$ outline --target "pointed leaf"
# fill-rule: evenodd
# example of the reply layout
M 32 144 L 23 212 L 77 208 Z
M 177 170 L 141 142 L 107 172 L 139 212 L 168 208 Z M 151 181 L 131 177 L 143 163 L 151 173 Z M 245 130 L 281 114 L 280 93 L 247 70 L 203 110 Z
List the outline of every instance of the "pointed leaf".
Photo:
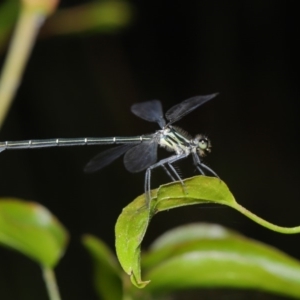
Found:
M 150 207 L 146 207 L 144 195 L 140 196 L 127 206 L 123 210 L 116 223 L 116 249 L 119 260 L 125 272 L 131 276 L 131 280 L 136 286 L 142 288 L 149 282 L 141 280 L 140 259 L 140 246 L 151 218 L 155 213 L 166 210 L 183 206 L 207 203 L 216 203 L 229 206 L 239 211 L 256 222 L 272 230 L 283 233 L 300 233 L 300 227 L 287 228 L 278 226 L 268 222 L 260 218 L 237 203 L 225 183 L 218 178 L 202 176 L 197 176 L 184 180 L 184 187 L 178 182 L 174 182 L 160 186 L 158 190 L 151 191 L 153 195 Z
M 115 228 L 116 240 L 116 247 L 117 255 L 121 265 L 126 273 L 131 276 L 132 283 L 139 287 L 144 287 L 148 282 L 144 282 L 141 280 L 140 263 L 140 246 L 149 223 L 150 217 L 150 209 L 146 205 L 145 199 L 144 195 L 141 195 L 132 202 L 126 207 L 123 210 L 117 221 Z

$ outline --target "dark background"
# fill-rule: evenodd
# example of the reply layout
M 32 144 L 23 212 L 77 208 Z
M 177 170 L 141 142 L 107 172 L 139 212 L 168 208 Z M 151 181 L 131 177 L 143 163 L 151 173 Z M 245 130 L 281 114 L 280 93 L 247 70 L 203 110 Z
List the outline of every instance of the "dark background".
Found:
M 270 222 L 284 226 L 300 225 L 299 158 L 299 49 L 298 41 L 299 19 L 296 1 L 132 1 L 136 11 L 135 19 L 131 26 L 119 34 L 40 39 L 34 49 L 17 95 L 0 134 L 0 140 L 15 140 L 64 137 L 123 136 L 150 133 L 156 130 L 157 126 L 139 119 L 130 113 L 132 103 L 160 98 L 165 110 L 191 96 L 220 92 L 220 95 L 180 121 L 179 125 L 192 134 L 205 133 L 212 139 L 213 152 L 205 161 L 228 185 L 239 203 Z M 83 172 L 84 165 L 105 147 L 77 147 L 2 152 L 0 156 L 0 170 L 1 196 L 15 197 L 40 202 L 52 211 L 70 231 L 71 241 L 66 254 L 55 270 L 63 299 L 97 299 L 92 287 L 90 259 L 79 241 L 83 233 L 93 233 L 114 248 L 114 224 L 123 207 L 143 192 L 144 174 L 128 174 L 121 159 L 97 174 L 88 175 Z M 229 208 L 212 205 L 182 208 L 157 215 L 152 221 L 143 244 L 144 248 L 156 237 L 168 229 L 193 222 L 209 222 L 222 224 L 245 235 L 276 247 L 300 260 L 300 235 L 284 235 L 267 230 Z M 21 255 L 0 247 L 0 288 L 7 299 L 46 299 L 45 289 L 37 265 Z M 258 292 L 238 293 L 231 296 L 206 292 L 201 299 L 278 299 L 274 296 Z M 152 188 L 169 180 L 160 169 L 153 173 Z M 185 176 L 194 176 L 193 169 L 184 168 L 188 161 L 181 164 Z

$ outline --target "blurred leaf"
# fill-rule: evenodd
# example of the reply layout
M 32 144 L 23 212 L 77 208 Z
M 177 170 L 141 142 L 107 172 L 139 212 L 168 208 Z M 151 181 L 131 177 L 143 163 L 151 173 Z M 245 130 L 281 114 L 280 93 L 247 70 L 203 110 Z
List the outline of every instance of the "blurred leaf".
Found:
M 180 289 L 211 287 L 216 288 L 224 287 L 254 289 L 300 298 L 300 262 L 274 248 L 244 237 L 234 232 L 217 225 L 199 224 L 192 224 L 171 230 L 163 235 L 153 244 L 149 253 L 143 257 L 143 268 L 146 277 L 151 279 L 151 284 L 146 287 L 147 291 L 153 293 L 164 293 Z
M 270 223 L 258 217 L 237 203 L 225 183 L 219 179 L 214 177 L 197 176 L 184 180 L 185 189 L 179 182 L 174 182 L 160 186 L 158 190 L 152 191 L 154 197 L 152 198 L 150 207 L 146 207 L 144 195 L 138 197 L 126 207 L 123 210 L 117 221 L 115 230 L 116 234 L 116 249 L 119 260 L 124 270 L 131 278 L 133 284 L 140 288 L 146 286 L 149 282 L 141 280 L 140 259 L 140 247 L 151 217 L 158 212 L 183 206 L 207 203 L 210 202 L 229 206 L 239 211 L 259 224 L 277 232 L 288 233 L 299 233 L 300 227 L 287 228 L 278 226 Z
M 174 228 L 166 232 L 156 239 L 149 247 L 149 251 L 147 255 L 143 256 L 142 264 L 143 268 L 150 268 L 157 265 L 158 263 L 163 262 L 166 258 L 170 258 L 182 245 L 186 245 L 195 241 L 210 240 L 215 240 L 226 239 L 232 237 L 240 237 L 240 235 L 221 226 L 216 224 L 194 223 Z
M 84 245 L 89 252 L 93 260 L 94 264 L 94 283 L 97 291 L 101 299 L 108 300 L 122 299 L 122 286 L 121 275 L 123 272 L 120 267 L 115 257 L 111 252 L 109 248 L 99 239 L 91 235 L 85 235 L 82 240 Z
M 18 0 L 6 0 L 0 7 L 0 51 L 6 42 L 15 22 L 17 18 L 20 6 L 20 1 Z
M 2 199 L 0 202 L 0 243 L 16 250 L 31 258 L 40 264 L 47 267 L 54 267 L 58 262 L 65 251 L 68 239 L 68 233 L 60 222 L 44 207 L 37 203 L 24 201 L 16 199 Z
M 64 35 L 79 34 L 95 32 L 95 33 L 102 32 L 106 32 L 111 33 L 119 30 L 127 26 L 131 22 L 133 15 L 133 8 L 131 4 L 124 0 L 104 0 L 100 1 L 94 1 L 71 8 L 65 9 L 61 9 L 54 14 L 47 22 L 41 33 L 45 36 L 52 35 Z

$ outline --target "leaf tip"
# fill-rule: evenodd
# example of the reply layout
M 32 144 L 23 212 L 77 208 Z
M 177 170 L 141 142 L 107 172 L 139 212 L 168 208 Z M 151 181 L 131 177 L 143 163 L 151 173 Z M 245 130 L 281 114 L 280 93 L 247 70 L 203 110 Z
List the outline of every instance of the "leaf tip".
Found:
M 137 280 L 137 279 L 133 273 L 130 276 L 131 281 L 133 285 L 140 289 L 144 288 L 152 281 L 150 280 L 143 281 L 141 280 Z

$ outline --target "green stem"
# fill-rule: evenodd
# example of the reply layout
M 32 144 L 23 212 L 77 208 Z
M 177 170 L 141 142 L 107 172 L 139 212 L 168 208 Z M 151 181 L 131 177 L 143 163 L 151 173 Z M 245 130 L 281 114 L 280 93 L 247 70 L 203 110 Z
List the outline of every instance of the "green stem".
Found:
M 61 300 L 55 276 L 53 269 L 46 267 L 42 267 L 44 280 L 45 281 L 49 297 L 50 300 Z
M 20 16 L 16 25 L 12 40 L 10 44 L 6 60 L 5 61 L 0 79 L 0 128 L 8 111 L 12 101 L 20 84 L 26 63 L 28 60 L 38 32 L 45 18 L 45 16 L 38 10 L 34 10 L 23 4 L 21 11 Z
M 284 227 L 273 224 L 259 217 L 245 208 L 236 202 L 230 205 L 227 202 L 226 204 L 237 210 L 255 222 L 271 230 L 278 232 L 287 234 L 291 234 L 300 233 L 300 226 L 292 227 Z

